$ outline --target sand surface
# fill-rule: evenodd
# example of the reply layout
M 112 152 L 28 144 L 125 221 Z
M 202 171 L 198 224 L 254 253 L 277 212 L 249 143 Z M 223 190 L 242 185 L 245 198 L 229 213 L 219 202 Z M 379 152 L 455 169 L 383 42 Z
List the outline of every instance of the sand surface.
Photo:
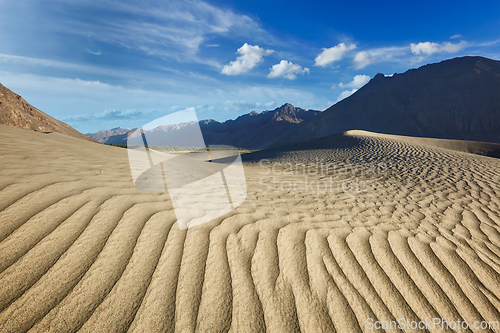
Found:
M 500 159 L 450 150 L 423 141 L 353 131 L 289 151 L 257 152 L 244 157 L 248 192 L 246 201 L 235 210 L 208 223 L 179 231 L 168 193 L 143 193 L 133 186 L 126 149 L 105 146 L 57 134 L 43 134 L 0 125 L 0 332 L 372 332 L 366 325 L 368 319 L 387 321 L 403 318 L 412 321 L 436 318 L 473 321 L 500 321 Z M 313 173 L 317 160 L 320 172 Z M 260 166 L 261 158 L 269 159 Z

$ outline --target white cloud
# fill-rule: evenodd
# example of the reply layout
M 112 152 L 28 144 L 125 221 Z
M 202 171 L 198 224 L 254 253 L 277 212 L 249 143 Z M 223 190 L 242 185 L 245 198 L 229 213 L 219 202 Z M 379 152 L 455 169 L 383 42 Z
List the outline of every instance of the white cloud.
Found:
M 230 64 L 224 66 L 221 72 L 222 74 L 231 75 L 238 75 L 244 73 L 248 71 L 257 65 L 261 62 L 263 57 L 270 54 L 274 52 L 273 50 L 266 50 L 256 45 L 253 46 L 246 43 L 236 51 L 240 54 L 235 61 L 231 61 Z
M 347 83 L 348 84 L 341 83 L 337 86 L 342 89 L 347 88 L 360 88 L 370 81 L 370 76 L 366 75 L 356 75 L 351 82 Z M 332 88 L 337 88 L 334 86 L 332 86 Z
M 351 91 L 347 90 L 342 92 L 337 99 L 337 102 L 342 100 L 350 96 L 355 93 L 358 89 L 352 89 Z
M 356 44 L 351 44 L 347 46 L 345 43 L 341 43 L 336 46 L 329 48 L 323 48 L 321 53 L 315 58 L 315 66 L 319 66 L 324 67 L 336 61 L 341 60 L 344 54 L 356 48 Z
M 455 53 L 463 49 L 466 44 L 465 40 L 460 42 L 461 43 L 454 44 L 450 42 L 445 42 L 441 44 L 429 42 L 421 42 L 417 44 L 411 42 L 411 53 L 418 55 L 420 54 L 431 55 L 435 53 Z
M 302 68 L 300 65 L 289 62 L 286 60 L 281 60 L 281 62 L 272 66 L 268 75 L 269 78 L 285 77 L 286 78 L 292 80 L 296 79 L 296 75 L 299 74 L 305 75 L 304 74 L 309 72 L 309 68 Z
M 451 35 L 450 39 L 455 39 L 460 38 L 463 36 L 459 34 L 456 34 L 452 36 Z

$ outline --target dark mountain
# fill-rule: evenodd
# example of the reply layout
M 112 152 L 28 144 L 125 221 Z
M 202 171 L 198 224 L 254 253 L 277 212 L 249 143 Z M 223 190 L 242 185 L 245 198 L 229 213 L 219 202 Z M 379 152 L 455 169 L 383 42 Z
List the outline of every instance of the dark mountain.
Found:
M 60 121 L 48 115 L 26 102 L 21 96 L 16 94 L 7 88 L 0 84 L 0 124 L 41 132 L 56 132 L 82 139 L 93 141 L 92 139 L 77 131 L 67 124 Z
M 229 145 L 241 148 L 252 149 L 262 149 L 270 147 L 276 140 L 279 135 L 297 126 L 302 122 L 313 118 L 320 111 L 308 110 L 294 107 L 293 105 L 287 103 L 271 111 L 264 111 L 260 113 L 253 111 L 247 114 L 241 116 L 233 120 L 228 120 L 222 123 L 212 119 L 199 121 L 200 128 L 207 145 Z M 184 123 L 182 124 L 155 127 L 155 129 L 148 131 L 148 144 L 153 145 L 164 145 L 168 142 L 171 146 L 175 141 L 175 137 L 183 137 L 181 133 L 187 133 L 195 123 Z M 136 130 L 131 130 L 120 128 L 116 128 L 108 131 L 100 131 L 96 133 L 87 133 L 90 137 L 99 142 L 109 144 L 126 144 L 127 138 Z M 180 146 L 186 145 L 179 142 Z
M 283 134 L 273 146 L 300 142 L 355 129 L 365 130 L 380 133 L 425 137 L 492 142 L 500 143 L 500 61 L 479 57 L 461 57 L 427 65 L 388 77 L 379 73 L 368 83 L 351 96 L 339 102 L 312 119 L 302 123 Z
M 294 128 L 302 122 L 313 118 L 319 111 L 307 110 L 295 107 L 288 103 L 271 111 L 266 111 L 259 113 L 254 111 L 248 114 L 242 115 L 234 120 L 230 120 L 217 124 L 213 120 L 208 122 L 202 121 L 200 125 L 205 141 L 209 144 L 226 144 L 238 147 L 250 149 L 262 149 L 270 147 L 276 140 L 278 136 L 287 131 Z

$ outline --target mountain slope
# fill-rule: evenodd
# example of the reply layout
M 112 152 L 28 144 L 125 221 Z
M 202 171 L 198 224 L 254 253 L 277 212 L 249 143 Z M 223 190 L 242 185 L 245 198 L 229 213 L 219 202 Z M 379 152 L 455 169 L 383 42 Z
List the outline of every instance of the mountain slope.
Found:
M 253 111 L 247 114 L 241 116 L 233 120 L 228 120 L 222 123 L 212 119 L 199 121 L 199 123 L 206 145 L 230 145 L 241 148 L 252 149 L 262 149 L 270 147 L 280 135 L 319 114 L 319 111 L 309 110 L 294 107 L 293 105 L 287 103 L 271 111 L 264 111 L 260 113 Z M 193 126 L 194 122 L 176 125 L 160 126 L 151 130 L 148 143 L 152 145 L 166 145 L 167 141 L 171 146 L 177 135 L 178 131 L 189 131 L 189 126 Z M 108 131 L 101 131 L 94 133 L 86 134 L 98 142 L 109 144 L 127 144 L 127 139 L 135 130 L 131 130 L 120 128 L 116 128 Z
M 280 137 L 275 146 L 304 141 L 350 130 L 357 129 L 389 134 L 490 142 L 500 143 L 500 61 L 479 57 L 461 57 L 423 66 L 417 69 L 411 69 L 404 73 L 387 77 L 379 73 L 368 83 L 354 94 L 329 108 L 310 121 L 300 124 Z
M 226 144 L 238 147 L 250 149 L 262 149 L 270 147 L 282 133 L 294 128 L 304 121 L 311 119 L 320 113 L 317 111 L 302 109 L 287 103 L 271 111 L 266 111 L 259 113 L 254 111 L 248 114 L 243 115 L 233 120 L 226 121 L 218 125 L 213 122 L 206 123 L 202 122 L 200 125 L 204 138 L 207 144 Z
M 0 84 L 0 124 L 41 132 L 56 132 L 71 136 L 76 138 L 83 139 L 90 141 L 95 141 L 74 129 L 70 126 L 48 115 L 26 102 L 21 96 L 16 94 L 7 88 Z

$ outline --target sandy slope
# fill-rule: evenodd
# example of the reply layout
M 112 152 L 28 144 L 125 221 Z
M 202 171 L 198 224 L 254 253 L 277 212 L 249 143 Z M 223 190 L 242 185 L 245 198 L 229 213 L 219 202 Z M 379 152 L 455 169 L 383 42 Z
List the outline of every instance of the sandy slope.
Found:
M 42 134 L 0 125 L 0 332 L 160 332 L 347 332 L 366 331 L 366 318 L 384 321 L 405 318 L 411 320 L 438 318 L 469 321 L 500 320 L 500 160 L 445 149 L 420 142 L 356 131 L 328 139 L 314 149 L 306 145 L 293 152 L 256 153 L 248 156 L 245 169 L 248 185 L 248 199 L 236 210 L 212 222 L 185 230 L 179 230 L 167 194 L 141 192 L 133 187 L 125 150 L 82 141 L 58 134 Z M 291 165 L 317 162 L 340 167 L 316 175 L 297 173 L 282 175 Z M 266 170 L 257 163 L 260 158 L 267 158 L 276 165 L 274 173 L 263 175 Z M 345 173 L 345 164 L 369 166 L 370 172 Z M 306 180 L 314 183 L 314 192 L 301 185 L 291 189 L 287 185 Z M 350 184 L 369 184 L 368 190 L 350 190 Z M 273 176 L 276 189 L 265 192 L 270 183 Z

